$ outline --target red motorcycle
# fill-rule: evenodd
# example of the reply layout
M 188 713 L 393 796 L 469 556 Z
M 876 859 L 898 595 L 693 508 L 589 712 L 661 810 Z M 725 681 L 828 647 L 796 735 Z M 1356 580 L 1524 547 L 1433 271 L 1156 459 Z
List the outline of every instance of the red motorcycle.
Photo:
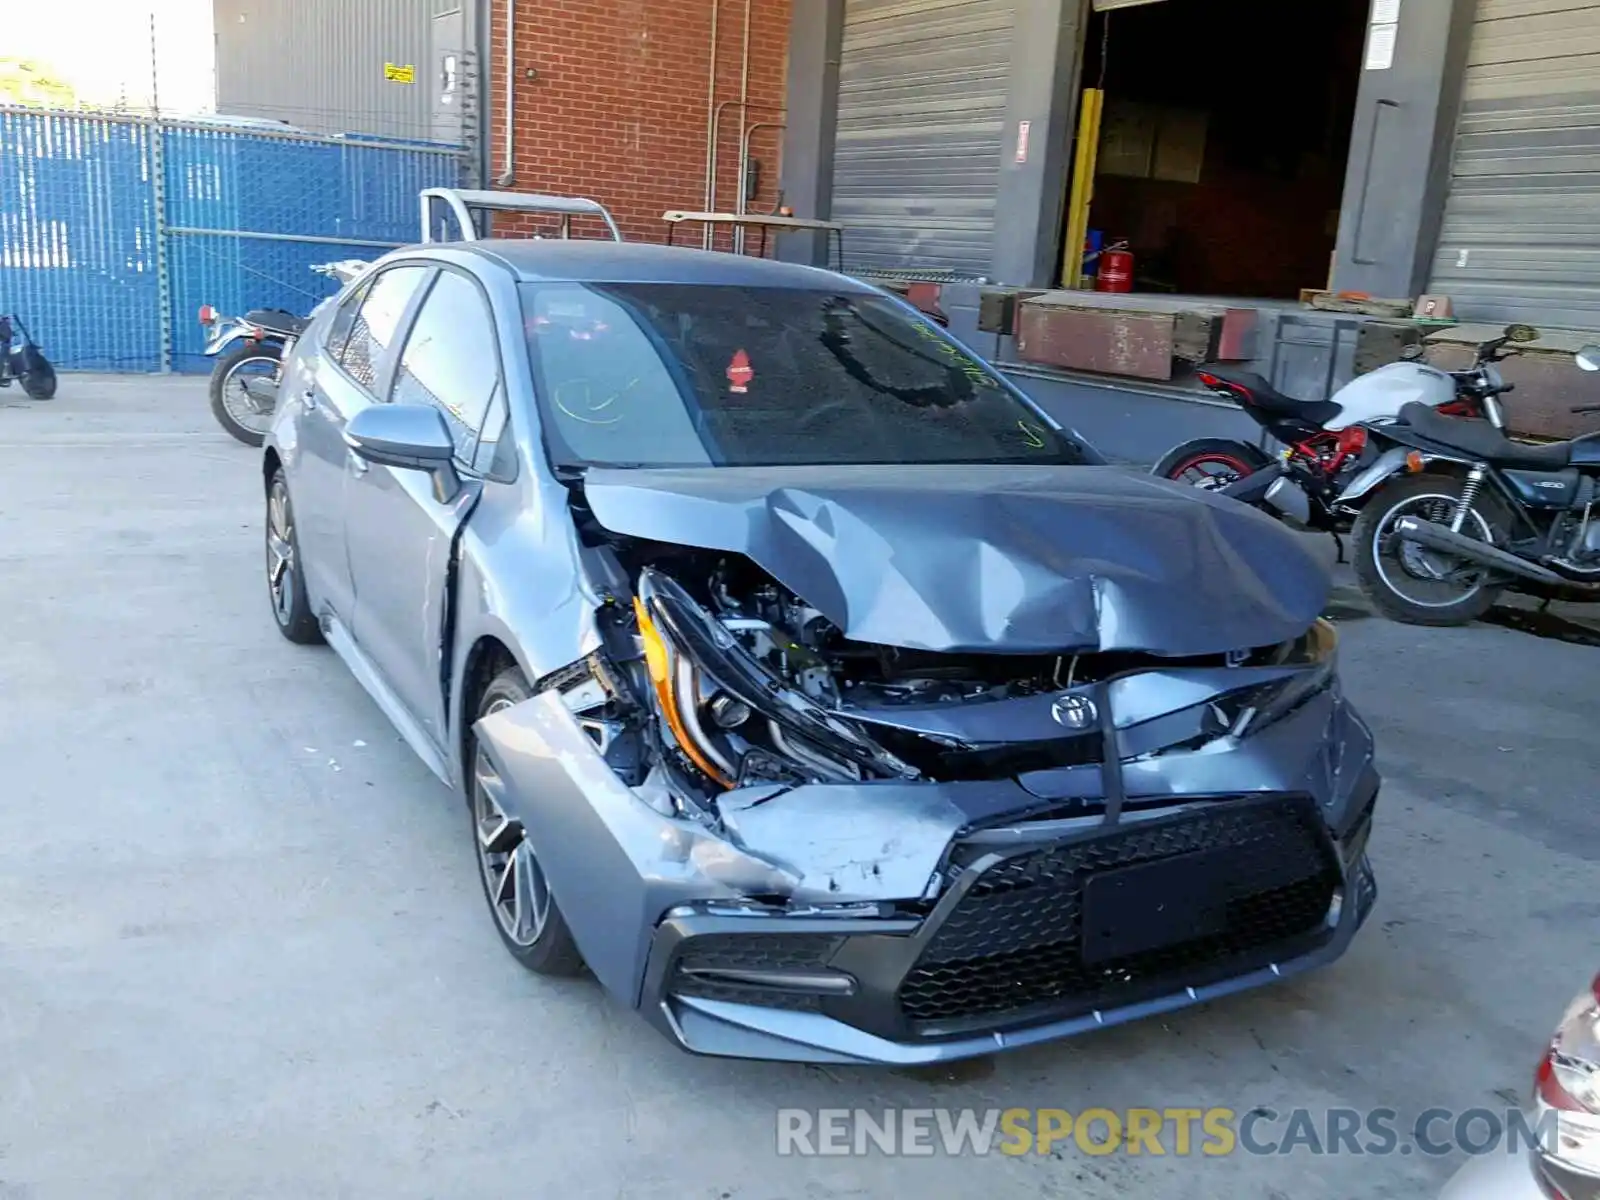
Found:
M 1407 358 L 1359 376 L 1326 401 L 1302 401 L 1280 393 L 1258 374 L 1220 366 L 1202 366 L 1196 376 L 1206 388 L 1233 401 L 1283 448 L 1275 458 L 1256 444 L 1239 439 L 1205 438 L 1188 441 L 1170 451 L 1152 470 L 1154 475 L 1212 490 L 1265 509 L 1295 526 L 1339 535 L 1350 530 L 1357 513 L 1337 500 L 1367 445 L 1366 423 L 1393 420 L 1405 404 L 1421 402 L 1448 416 L 1485 417 L 1498 429 L 1505 429 L 1497 398 L 1513 390 L 1493 365 L 1513 352 L 1508 345 L 1538 339 L 1537 330 L 1517 324 L 1478 348 L 1472 369 L 1450 373 L 1417 361 L 1420 347 Z

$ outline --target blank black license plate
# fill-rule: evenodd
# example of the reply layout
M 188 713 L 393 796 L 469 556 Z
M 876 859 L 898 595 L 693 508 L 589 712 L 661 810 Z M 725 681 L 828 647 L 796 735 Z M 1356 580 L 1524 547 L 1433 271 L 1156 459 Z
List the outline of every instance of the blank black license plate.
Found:
M 1094 875 L 1085 884 L 1082 911 L 1082 956 L 1084 963 L 1098 963 L 1154 951 L 1225 932 L 1231 875 L 1230 861 L 1237 856 L 1227 851 L 1202 851 Z

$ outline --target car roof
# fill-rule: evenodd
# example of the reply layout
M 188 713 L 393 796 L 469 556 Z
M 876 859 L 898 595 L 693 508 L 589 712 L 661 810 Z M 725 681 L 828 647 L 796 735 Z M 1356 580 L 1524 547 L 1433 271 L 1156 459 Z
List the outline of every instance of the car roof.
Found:
M 614 283 L 676 283 L 712 286 L 742 286 L 861 292 L 874 291 L 868 284 L 833 272 L 786 262 L 678 246 L 593 239 L 548 239 L 520 238 L 443 244 L 440 248 L 471 251 L 500 262 L 526 282 L 552 281 Z

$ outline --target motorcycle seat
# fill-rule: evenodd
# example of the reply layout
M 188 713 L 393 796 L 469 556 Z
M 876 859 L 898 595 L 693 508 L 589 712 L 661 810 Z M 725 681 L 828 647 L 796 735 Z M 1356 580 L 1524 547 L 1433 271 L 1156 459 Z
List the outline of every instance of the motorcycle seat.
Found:
M 298 336 L 308 324 L 308 320 L 285 310 L 277 309 L 251 310 L 243 316 L 243 320 L 274 333 L 290 336 Z
M 1508 438 L 1488 421 L 1444 416 L 1428 405 L 1415 402 L 1402 406 L 1397 420 L 1429 440 L 1461 451 L 1482 461 L 1507 468 L 1551 471 L 1563 469 L 1570 464 L 1572 445 L 1568 442 L 1540 445 L 1518 442 Z
M 1315 426 L 1321 426 L 1334 419 L 1342 412 L 1340 406 L 1329 401 L 1303 401 L 1286 395 L 1276 390 L 1265 378 L 1254 372 L 1216 365 L 1206 365 L 1200 368 L 1199 373 L 1213 377 L 1231 389 L 1245 394 L 1242 400 L 1270 415 L 1298 419 Z

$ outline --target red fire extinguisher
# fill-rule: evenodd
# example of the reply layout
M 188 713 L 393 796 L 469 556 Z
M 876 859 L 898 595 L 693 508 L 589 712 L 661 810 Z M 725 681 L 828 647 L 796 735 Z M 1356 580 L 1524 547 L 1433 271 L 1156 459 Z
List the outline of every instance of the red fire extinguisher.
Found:
M 1101 252 L 1096 282 L 1096 290 L 1109 293 L 1132 293 L 1135 260 L 1126 241 L 1117 241 Z

